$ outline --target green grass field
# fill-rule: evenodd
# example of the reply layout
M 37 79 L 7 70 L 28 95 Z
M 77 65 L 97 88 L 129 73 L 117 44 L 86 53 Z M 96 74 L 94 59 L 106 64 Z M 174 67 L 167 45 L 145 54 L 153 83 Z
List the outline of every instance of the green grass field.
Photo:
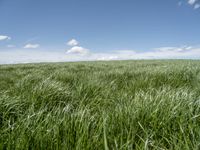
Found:
M 182 150 L 189 149 L 197 150 L 200 149 L 200 61 L 190 60 L 142 60 L 138 61 L 88 62 L 64 63 L 28 64 L 8 65 L 0 65 L 0 149 L 16 149 L 20 150 L 27 149 L 41 150 L 56 149 L 75 149 L 79 150 L 88 149 L 106 149 L 154 149 L 158 150 L 169 149 L 178 149 Z

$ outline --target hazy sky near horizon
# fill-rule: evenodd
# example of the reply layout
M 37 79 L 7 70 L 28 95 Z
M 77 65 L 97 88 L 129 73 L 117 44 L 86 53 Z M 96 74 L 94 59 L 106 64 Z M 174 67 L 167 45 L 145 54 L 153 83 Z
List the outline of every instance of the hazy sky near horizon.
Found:
M 165 58 L 167 52 L 167 58 L 193 58 L 194 56 L 200 58 L 200 47 L 200 0 L 151 0 L 153 1 L 145 0 L 0 0 L 0 63 L 25 62 L 50 61 L 97 60 L 123 59 L 152 58 Z

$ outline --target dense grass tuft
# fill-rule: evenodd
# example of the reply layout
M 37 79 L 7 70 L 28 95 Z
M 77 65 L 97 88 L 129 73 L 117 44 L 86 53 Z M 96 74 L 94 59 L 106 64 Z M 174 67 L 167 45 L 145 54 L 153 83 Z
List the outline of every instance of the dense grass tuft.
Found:
M 124 61 L 102 62 L 56 63 L 36 64 L 4 65 L 0 65 L 0 149 L 73 149 L 161 149 L 200 149 L 200 61 L 184 60 L 171 60 L 162 61 L 158 60 L 150 61 Z

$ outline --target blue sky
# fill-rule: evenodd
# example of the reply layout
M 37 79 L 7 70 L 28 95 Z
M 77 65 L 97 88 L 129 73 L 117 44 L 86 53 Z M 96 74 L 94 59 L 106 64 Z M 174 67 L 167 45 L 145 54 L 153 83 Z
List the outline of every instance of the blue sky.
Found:
M 0 0 L 0 63 L 30 62 L 47 61 L 99 60 L 121 59 L 160 58 L 197 58 L 198 53 L 200 57 L 200 32 L 199 28 L 200 24 L 200 0 L 192 0 L 140 0 Z

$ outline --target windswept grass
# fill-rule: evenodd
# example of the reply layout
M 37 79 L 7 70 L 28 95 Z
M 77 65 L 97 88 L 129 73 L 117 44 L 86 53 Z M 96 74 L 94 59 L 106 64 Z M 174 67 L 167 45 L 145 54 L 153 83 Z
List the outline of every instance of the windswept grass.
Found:
M 0 149 L 15 149 L 19 150 L 28 149 L 87 149 L 97 149 L 101 150 L 116 149 L 182 149 L 200 149 L 200 61 L 184 60 L 149 61 L 124 61 L 102 62 L 59 63 L 7 65 L 0 65 Z

